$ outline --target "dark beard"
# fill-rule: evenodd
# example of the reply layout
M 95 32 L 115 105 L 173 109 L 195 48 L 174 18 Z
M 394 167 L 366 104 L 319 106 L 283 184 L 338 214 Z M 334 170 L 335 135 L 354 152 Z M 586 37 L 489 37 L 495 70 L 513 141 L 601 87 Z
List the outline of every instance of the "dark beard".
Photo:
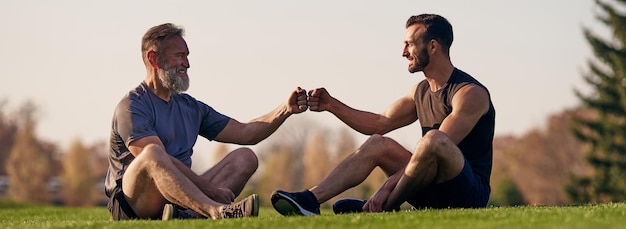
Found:
M 429 64 L 430 60 L 430 56 L 426 48 L 424 48 L 420 50 L 416 58 L 415 65 L 409 68 L 409 72 L 412 73 L 423 71 L 425 67 Z

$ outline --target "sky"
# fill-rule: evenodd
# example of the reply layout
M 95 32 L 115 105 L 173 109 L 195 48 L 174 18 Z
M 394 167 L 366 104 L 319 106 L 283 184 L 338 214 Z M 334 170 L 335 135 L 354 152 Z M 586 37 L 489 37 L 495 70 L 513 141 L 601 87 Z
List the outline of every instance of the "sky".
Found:
M 455 39 L 451 48 L 451 57 L 453 65 L 475 77 L 489 89 L 496 111 L 496 135 L 518 135 L 543 126 L 550 115 L 578 105 L 574 90 L 591 93 L 582 78 L 588 60 L 594 57 L 582 34 L 582 28 L 587 27 L 602 35 L 604 30 L 593 17 L 596 10 L 592 0 L 557 0 L 501 1 L 497 0 L 387 1 L 301 1 L 279 0 L 255 1 L 125 1 L 119 0 L 99 1 L 63 0 L 57 1 L 9 0 L 0 2 L 0 66 L 4 72 L 0 77 L 0 99 L 8 99 L 7 111 L 30 99 L 39 107 L 37 135 L 42 139 L 58 143 L 63 148 L 77 138 L 86 144 L 109 139 L 113 109 L 124 94 L 139 84 L 145 77 L 145 69 L 141 60 L 140 41 L 147 28 L 169 21 L 186 29 L 185 37 L 191 53 L 189 74 L 191 83 L 188 93 L 230 117 L 245 122 L 267 113 L 286 101 L 289 92 L 299 86 L 308 90 L 323 86 L 335 97 L 352 107 L 377 113 L 382 112 L 395 100 L 407 94 L 413 85 L 424 79 L 423 73 L 410 74 L 407 70 L 407 60 L 401 56 L 406 21 L 412 14 L 433 13 L 442 15 L 452 23 Z M 293 128 L 319 126 L 335 131 L 347 127 L 330 114 L 309 111 L 289 118 L 285 124 Z M 417 123 L 387 134 L 409 148 L 414 146 L 422 134 Z M 197 147 L 204 151 L 213 144 L 199 138 Z M 360 143 L 366 136 L 353 132 Z

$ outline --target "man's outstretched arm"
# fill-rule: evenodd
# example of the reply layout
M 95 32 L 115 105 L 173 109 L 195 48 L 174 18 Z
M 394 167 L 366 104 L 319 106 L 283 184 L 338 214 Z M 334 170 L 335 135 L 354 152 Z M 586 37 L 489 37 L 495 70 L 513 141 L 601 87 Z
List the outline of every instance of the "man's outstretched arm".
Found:
M 323 88 L 315 89 L 309 92 L 309 99 L 308 104 L 310 110 L 319 112 L 324 111 L 329 111 L 354 130 L 367 135 L 378 134 L 384 134 L 401 127 L 411 124 L 417 120 L 416 105 L 413 97 L 415 92 L 416 86 L 414 86 L 408 94 L 397 100 L 387 108 L 387 110 L 380 114 L 355 109 L 345 104 L 332 96 Z
M 246 145 L 253 145 L 258 143 L 266 138 L 277 130 L 280 125 L 290 116 L 293 114 L 301 113 L 307 110 L 307 101 L 306 90 L 299 87 L 292 91 L 287 101 L 272 111 L 247 123 L 242 123 L 234 119 L 231 119 L 223 130 L 216 136 L 215 140 L 222 142 Z

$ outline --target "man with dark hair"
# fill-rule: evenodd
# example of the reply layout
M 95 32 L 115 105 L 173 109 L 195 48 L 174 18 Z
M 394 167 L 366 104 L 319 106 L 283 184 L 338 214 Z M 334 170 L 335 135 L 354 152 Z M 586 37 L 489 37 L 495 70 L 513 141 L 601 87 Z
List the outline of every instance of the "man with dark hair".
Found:
M 110 198 L 108 206 L 114 220 L 135 219 L 164 219 L 198 217 L 215 219 L 224 218 L 257 216 L 259 205 L 258 195 L 253 194 L 236 203 L 232 203 L 241 192 L 247 182 L 258 167 L 258 159 L 250 148 L 239 148 L 231 152 L 223 159 L 205 173 L 198 175 L 191 170 L 191 157 L 194 145 L 199 135 L 209 140 L 246 145 L 256 144 L 269 136 L 292 114 L 304 112 L 307 108 L 306 91 L 300 88 L 293 90 L 285 102 L 269 113 L 247 123 L 242 123 L 218 112 L 204 103 L 185 93 L 189 86 L 187 70 L 190 66 L 188 59 L 189 51 L 183 36 L 184 30 L 172 24 L 168 23 L 149 28 L 142 40 L 142 56 L 147 72 L 146 79 L 122 98 L 115 110 L 112 122 L 109 156 L 109 167 L 105 184 L 107 196 Z
M 490 195 L 490 178 L 492 163 L 492 145 L 495 122 L 495 112 L 488 89 L 468 74 L 454 67 L 450 59 L 449 50 L 453 40 L 452 26 L 444 17 L 432 14 L 424 14 L 410 17 L 407 22 L 402 56 L 409 60 L 408 69 L 410 73 L 423 72 L 425 79 L 413 86 L 409 93 L 395 102 L 383 113 L 377 114 L 352 108 L 333 97 L 323 87 L 309 91 L 308 105 L 311 111 L 329 111 L 353 129 L 371 137 L 352 154 L 346 158 L 324 179 L 316 186 L 301 192 L 275 191 L 271 197 L 274 208 L 283 215 L 319 215 L 319 205 L 348 189 L 362 183 L 375 167 L 380 167 L 389 178 L 368 200 L 348 198 L 337 201 L 333 206 L 335 213 L 356 212 L 377 212 L 398 209 L 405 201 L 417 208 L 437 208 L 460 207 L 464 208 L 485 207 Z M 408 151 L 395 141 L 382 135 L 396 129 L 420 120 L 422 136 L 412 153 Z

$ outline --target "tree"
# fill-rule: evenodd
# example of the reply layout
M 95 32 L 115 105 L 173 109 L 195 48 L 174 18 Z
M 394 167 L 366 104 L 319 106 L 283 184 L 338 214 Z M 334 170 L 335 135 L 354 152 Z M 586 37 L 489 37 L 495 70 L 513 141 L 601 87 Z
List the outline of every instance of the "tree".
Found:
M 96 171 L 94 171 L 94 165 L 95 159 L 89 149 L 83 145 L 81 141 L 77 139 L 71 144 L 69 149 L 65 154 L 63 161 L 63 171 L 61 175 L 61 191 L 64 204 L 70 206 L 92 206 L 96 204 L 97 190 L 96 182 L 97 182 Z
M 294 181 L 298 177 L 295 171 L 296 164 L 292 163 L 296 158 L 296 153 L 294 153 L 292 148 L 287 145 L 278 144 L 270 148 L 266 156 L 262 158 L 264 167 L 258 172 L 260 177 L 257 181 L 250 184 L 257 193 L 262 196 L 270 196 L 273 191 L 277 189 L 290 190 L 296 190 L 301 188 L 296 186 Z M 264 205 L 269 205 L 269 202 L 266 203 L 267 200 L 262 198 L 260 203 Z
M 0 102 L 0 175 L 7 175 L 6 171 L 5 166 L 11 150 L 14 139 L 17 129 L 16 125 L 7 115 L 6 111 L 4 109 L 7 103 L 7 99 L 2 99 Z
M 303 183 L 302 181 L 303 188 L 308 188 L 314 186 L 320 182 L 329 172 L 332 168 L 330 164 L 331 160 L 328 150 L 328 146 L 325 132 L 319 131 L 315 131 L 309 135 L 309 138 L 304 148 L 303 157 Z
M 586 39 L 590 45 L 597 60 L 588 61 L 589 72 L 583 75 L 584 80 L 591 86 L 594 92 L 592 95 L 583 95 L 579 90 L 575 91 L 576 95 L 582 102 L 583 108 L 588 108 L 597 112 L 595 116 L 579 116 L 575 117 L 572 127 L 575 136 L 583 142 L 588 143 L 587 160 L 593 168 L 594 174 L 590 177 L 576 177 L 572 184 L 585 185 L 589 187 L 573 187 L 569 189 L 572 197 L 576 201 L 606 202 L 626 200 L 626 147 L 626 14 L 619 11 L 617 7 L 626 7 L 626 1 L 615 1 L 610 4 L 604 1 L 595 0 L 599 10 L 596 17 L 602 24 L 609 28 L 613 35 L 613 39 L 606 40 L 596 35 L 587 27 L 583 31 Z M 571 193 L 572 190 L 588 193 Z
M 49 202 L 52 198 L 49 191 L 48 182 L 52 176 L 53 170 L 54 160 L 51 153 L 47 153 L 46 146 L 36 139 L 35 132 L 36 123 L 35 118 L 36 106 L 31 102 L 27 102 L 21 106 L 19 111 L 18 128 L 14 143 L 9 156 L 6 167 L 9 178 L 9 187 L 8 194 L 13 200 L 20 201 Z

